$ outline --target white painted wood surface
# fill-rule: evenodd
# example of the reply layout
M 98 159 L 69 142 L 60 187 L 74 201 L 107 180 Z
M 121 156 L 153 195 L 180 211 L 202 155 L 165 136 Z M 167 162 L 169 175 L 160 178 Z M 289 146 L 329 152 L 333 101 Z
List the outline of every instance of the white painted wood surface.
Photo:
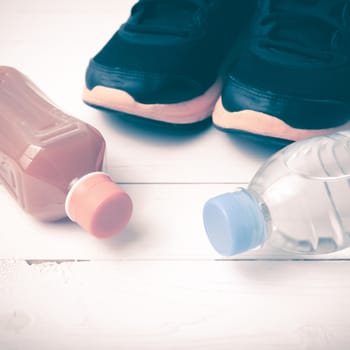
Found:
M 350 341 L 348 316 L 350 287 L 348 280 L 350 249 L 327 256 L 306 257 L 287 254 L 267 246 L 259 250 L 224 260 L 213 251 L 206 239 L 201 219 L 201 211 L 204 201 L 211 196 L 246 185 L 264 160 L 278 150 L 279 146 L 259 143 L 222 133 L 211 127 L 193 131 L 167 130 L 128 122 L 112 114 L 95 110 L 83 104 L 81 96 L 85 70 L 89 58 L 95 54 L 127 17 L 133 0 L 61 0 L 57 2 L 38 0 L 5 0 L 0 3 L 0 65 L 11 65 L 23 71 L 63 109 L 99 128 L 107 141 L 106 171 L 132 195 L 135 207 L 130 225 L 119 236 L 103 241 L 95 239 L 67 220 L 56 223 L 41 223 L 24 214 L 4 189 L 0 187 L 1 224 L 0 229 L 0 350 L 113 349 L 311 349 L 350 349 Z
M 28 265 L 24 263 L 7 261 L 1 268 L 2 277 L 6 284 L 2 283 L 0 289 L 2 304 L 0 316 L 0 348 L 8 350 L 21 349 L 51 350 L 72 349 L 96 350 L 135 349 L 201 349 L 205 350 L 224 349 L 283 349 L 287 350 L 304 349 L 334 349 L 345 350 L 349 349 L 347 313 L 350 307 L 349 293 L 350 283 L 346 276 L 350 273 L 349 264 L 334 262 L 319 263 L 307 262 L 227 262 L 193 261 L 115 262 L 73 263 Z

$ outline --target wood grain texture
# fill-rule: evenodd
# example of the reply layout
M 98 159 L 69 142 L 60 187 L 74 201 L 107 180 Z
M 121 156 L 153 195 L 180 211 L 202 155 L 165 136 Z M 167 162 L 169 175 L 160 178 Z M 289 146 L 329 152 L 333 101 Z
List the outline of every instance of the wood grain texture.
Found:
M 57 2 L 38 0 L 10 0 L 0 4 L 0 64 L 14 66 L 22 71 L 65 111 L 97 127 L 107 140 L 106 171 L 131 194 L 135 208 L 130 225 L 118 237 L 102 241 L 94 239 L 67 219 L 56 223 L 40 223 L 24 213 L 0 186 L 1 223 L 0 228 L 0 350 L 147 350 L 201 349 L 205 350 L 258 349 L 308 350 L 349 349 L 350 271 L 349 250 L 330 255 L 310 257 L 289 254 L 268 246 L 230 259 L 223 259 L 215 253 L 207 241 L 201 220 L 201 210 L 206 198 L 246 185 L 262 163 L 282 146 L 222 133 L 210 126 L 194 130 L 162 129 L 121 118 L 116 114 L 99 111 L 84 105 L 81 100 L 85 69 L 89 60 L 103 45 L 126 18 L 134 0 L 61 0 Z
M 291 349 L 348 349 L 350 338 L 348 330 L 347 312 L 350 307 L 348 295 L 350 283 L 346 277 L 350 272 L 350 265 L 336 262 L 262 262 L 258 264 L 251 262 L 142 262 L 40 264 L 30 266 L 20 262 L 9 262 L 1 267 L 0 288 L 1 307 L 0 314 L 0 348 L 4 350 L 19 349 L 53 350 L 66 349 L 89 350 L 98 349 L 207 349 Z
M 54 223 L 43 223 L 36 220 L 24 213 L 3 189 L 0 190 L 2 200 L 5 204 L 2 210 L 2 224 L 0 228 L 0 259 L 75 259 L 92 260 L 96 259 L 109 260 L 189 260 L 211 260 L 223 258 L 213 250 L 207 239 L 202 220 L 202 208 L 206 199 L 218 194 L 234 190 L 238 184 L 167 184 L 126 184 L 122 186 L 130 195 L 134 204 L 134 211 L 129 224 L 123 232 L 116 236 L 106 240 L 98 240 L 67 219 Z M 348 259 L 350 252 L 349 248 L 334 254 L 313 256 L 290 254 L 271 247 L 267 245 L 263 248 L 233 257 L 235 259 L 327 259 Z
M 189 256 L 211 256 L 208 244 L 204 239 L 201 221 L 201 209 L 208 195 L 220 193 L 211 190 L 211 184 L 227 184 L 226 189 L 234 189 L 239 185 L 248 183 L 263 161 L 279 149 L 280 145 L 257 143 L 241 137 L 234 137 L 218 131 L 209 124 L 205 127 L 193 129 L 161 128 L 124 119 L 114 113 L 103 112 L 85 105 L 81 99 L 85 69 L 89 58 L 97 52 L 124 20 L 130 10 L 131 2 L 99 1 L 94 12 L 94 2 L 64 1 L 57 4 L 46 3 L 42 0 L 32 0 L 24 3 L 18 0 L 5 5 L 0 15 L 0 46 L 0 64 L 9 64 L 21 70 L 59 106 L 72 115 L 92 124 L 100 130 L 107 142 L 105 169 L 115 181 L 129 187 L 136 207 L 132 222 L 125 235 L 115 241 L 121 244 L 120 248 L 109 249 L 110 243 L 95 242 L 84 234 L 74 225 L 66 221 L 50 225 L 36 222 L 21 212 L 4 192 L 0 198 L 0 205 L 4 208 L 0 252 L 2 258 L 12 257 L 33 259 L 54 258 L 92 258 L 117 259 L 121 257 L 151 258 Z M 198 238 L 183 239 L 188 232 Z M 178 218 L 175 225 L 171 225 L 172 215 Z M 124 240 L 135 243 L 125 247 Z M 149 242 L 144 237 L 153 237 Z

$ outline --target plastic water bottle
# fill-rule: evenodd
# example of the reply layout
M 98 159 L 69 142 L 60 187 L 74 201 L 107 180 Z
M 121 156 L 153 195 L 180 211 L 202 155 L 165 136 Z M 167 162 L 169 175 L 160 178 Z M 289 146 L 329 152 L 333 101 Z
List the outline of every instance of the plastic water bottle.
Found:
M 235 192 L 223 194 L 208 200 L 204 207 L 203 214 L 205 228 L 209 239 L 214 248 L 222 255 L 229 256 L 262 246 L 267 239 L 271 245 L 293 253 L 310 254 L 317 254 L 334 252 L 350 246 L 350 131 L 342 131 L 325 136 L 318 136 L 293 143 L 278 152 L 264 163 L 258 171 L 246 189 L 241 189 Z

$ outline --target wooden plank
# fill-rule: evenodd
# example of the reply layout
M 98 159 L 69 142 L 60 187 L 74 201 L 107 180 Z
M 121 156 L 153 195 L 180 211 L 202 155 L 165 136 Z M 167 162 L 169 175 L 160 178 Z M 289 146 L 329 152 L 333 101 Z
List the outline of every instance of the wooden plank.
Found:
M 75 349 L 79 350 L 146 349 L 199 349 L 203 350 L 256 349 L 264 350 L 287 349 L 348 350 L 350 341 L 348 312 L 350 308 L 350 283 L 347 277 L 350 272 L 350 263 L 328 262 L 140 262 L 42 264 L 29 266 L 23 262 L 3 261 L 0 266 L 0 349 L 5 350 L 48 350 Z
M 0 258 L 35 259 L 92 259 L 117 260 L 121 259 L 134 260 L 144 259 L 149 260 L 213 260 L 222 258 L 212 248 L 207 239 L 202 222 L 202 207 L 207 199 L 217 194 L 233 190 L 236 186 L 228 184 L 224 185 L 192 184 L 174 184 L 136 185 L 123 185 L 134 201 L 134 211 L 132 219 L 125 231 L 113 238 L 101 241 L 91 236 L 73 223 L 66 220 L 56 223 L 41 223 L 25 214 L 2 188 L 0 192 L 0 206 L 2 210 L 2 221 L 0 229 Z M 350 249 L 332 255 L 308 256 L 300 256 L 293 254 L 289 254 L 267 246 L 262 249 L 235 256 L 236 259 L 302 259 L 306 258 L 327 259 L 349 259 Z

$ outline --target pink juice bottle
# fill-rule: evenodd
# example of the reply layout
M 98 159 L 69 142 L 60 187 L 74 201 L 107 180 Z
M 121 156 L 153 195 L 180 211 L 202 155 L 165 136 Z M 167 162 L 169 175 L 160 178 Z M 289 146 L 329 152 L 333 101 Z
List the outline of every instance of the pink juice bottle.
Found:
M 62 112 L 23 74 L 11 67 L 0 66 L 0 180 L 24 210 L 40 220 L 53 221 L 67 216 L 97 237 L 108 237 L 122 230 L 126 225 L 131 215 L 132 203 L 129 196 L 111 180 L 109 176 L 101 172 L 105 149 L 105 142 L 101 134 L 93 127 Z

